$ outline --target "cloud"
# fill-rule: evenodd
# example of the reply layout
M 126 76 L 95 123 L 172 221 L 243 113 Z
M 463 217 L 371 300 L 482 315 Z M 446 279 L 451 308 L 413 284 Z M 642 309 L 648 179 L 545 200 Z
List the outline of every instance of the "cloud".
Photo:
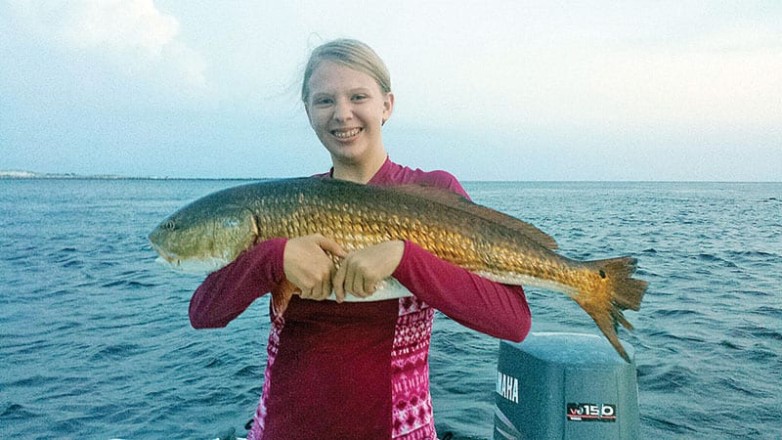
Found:
M 102 49 L 122 53 L 134 53 L 151 58 L 156 58 L 161 56 L 165 47 L 173 43 L 179 31 L 179 23 L 174 17 L 164 14 L 156 8 L 151 0 L 82 0 L 71 3 L 70 13 L 63 22 L 62 28 L 58 30 L 61 38 L 65 44 L 82 49 Z
M 59 64 L 61 76 L 72 76 L 68 78 L 60 78 L 61 82 L 74 84 L 80 94 L 86 91 L 94 98 L 105 96 L 119 88 L 132 89 L 145 100 L 153 100 L 162 93 L 168 97 L 191 98 L 203 96 L 208 90 L 208 82 L 205 74 L 206 64 L 202 57 L 179 38 L 180 24 L 176 18 L 159 10 L 151 0 L 10 0 L 9 5 L 16 32 L 21 35 L 17 43 L 24 52 L 53 53 L 55 65 Z
M 687 33 L 683 24 L 675 23 L 656 34 L 646 27 L 636 28 L 616 22 L 610 32 L 586 20 L 579 25 L 566 26 L 562 32 L 539 32 L 535 25 L 502 26 L 493 34 L 476 30 L 470 33 L 470 40 L 459 46 L 464 55 L 456 57 L 428 56 L 402 67 L 408 70 L 397 76 L 398 95 L 409 91 L 410 96 L 438 96 L 433 100 L 416 104 L 418 113 L 409 118 L 420 119 L 432 114 L 447 114 L 453 126 L 479 125 L 492 115 L 491 126 L 507 129 L 520 126 L 557 126 L 602 127 L 606 130 L 646 130 L 650 128 L 707 129 L 737 126 L 768 128 L 782 124 L 782 113 L 779 109 L 782 86 L 782 76 L 771 74 L 782 70 L 782 31 L 758 22 L 716 24 Z M 422 42 L 419 54 L 428 48 Z M 407 110 L 400 106 L 399 116 Z M 419 72 L 435 72 L 430 76 Z M 399 43 L 402 49 L 410 44 Z

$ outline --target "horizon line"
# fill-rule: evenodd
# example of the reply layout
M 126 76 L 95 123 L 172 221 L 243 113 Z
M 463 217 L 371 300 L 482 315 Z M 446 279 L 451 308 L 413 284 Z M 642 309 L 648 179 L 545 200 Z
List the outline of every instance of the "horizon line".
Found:
M 0 170 L 0 180 L 71 179 L 76 180 L 80 179 L 87 180 L 177 180 L 232 181 L 274 180 L 307 177 L 311 176 L 250 177 L 197 177 L 167 176 L 134 176 L 110 174 L 49 173 L 43 173 L 24 170 Z M 782 180 L 705 180 L 701 179 L 689 180 L 664 179 L 654 180 L 629 180 L 619 179 L 597 180 L 547 180 L 543 179 L 525 180 L 477 180 L 467 179 L 460 182 L 465 183 L 738 183 L 782 183 Z

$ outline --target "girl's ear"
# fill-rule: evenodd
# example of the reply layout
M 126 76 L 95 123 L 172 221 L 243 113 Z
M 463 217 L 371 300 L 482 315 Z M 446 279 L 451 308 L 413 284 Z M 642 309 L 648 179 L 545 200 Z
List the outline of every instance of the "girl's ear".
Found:
M 390 118 L 393 111 L 394 103 L 394 96 L 392 92 L 390 92 L 385 95 L 383 104 L 384 106 L 383 116 L 382 123 L 383 124 Z

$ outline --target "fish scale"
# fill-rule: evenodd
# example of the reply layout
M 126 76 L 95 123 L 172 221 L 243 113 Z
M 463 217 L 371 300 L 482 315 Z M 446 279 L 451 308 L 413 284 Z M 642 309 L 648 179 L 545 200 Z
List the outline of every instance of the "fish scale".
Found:
M 222 190 L 192 202 L 163 221 L 149 236 L 153 246 L 163 258 L 178 264 L 191 260 L 214 260 L 227 264 L 257 242 L 276 237 L 292 238 L 318 233 L 333 239 L 349 251 L 390 240 L 409 240 L 441 258 L 494 281 L 510 284 L 537 286 L 567 294 L 587 312 L 623 358 L 629 359 L 616 334 L 617 324 L 632 328 L 621 312 L 627 309 L 638 310 L 647 285 L 645 281 L 632 278 L 637 262 L 631 256 L 592 261 L 577 261 L 557 254 L 555 240 L 532 225 L 443 190 L 421 186 L 377 187 L 330 179 L 303 178 L 260 182 Z

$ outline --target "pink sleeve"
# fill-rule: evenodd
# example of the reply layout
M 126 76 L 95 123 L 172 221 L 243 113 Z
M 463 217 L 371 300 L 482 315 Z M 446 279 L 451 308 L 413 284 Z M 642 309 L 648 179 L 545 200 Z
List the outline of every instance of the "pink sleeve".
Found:
M 431 186 L 447 190 L 463 196 L 469 200 L 470 198 L 466 191 L 457 179 L 449 173 L 444 171 L 435 171 L 427 173 L 426 177 L 417 182 L 418 184 L 431 185 Z
M 522 287 L 497 283 L 474 274 L 460 267 L 440 259 L 412 242 L 406 241 L 403 257 L 393 276 L 417 297 L 461 324 L 491 336 L 519 342 L 525 338 L 531 326 L 531 314 Z
M 283 262 L 283 253 L 287 239 L 279 238 L 262 242 L 242 254 L 230 264 L 221 269 L 210 274 L 196 290 L 191 298 L 189 310 L 191 325 L 196 329 L 224 327 L 249 307 L 254 300 L 269 292 L 284 279 Z

